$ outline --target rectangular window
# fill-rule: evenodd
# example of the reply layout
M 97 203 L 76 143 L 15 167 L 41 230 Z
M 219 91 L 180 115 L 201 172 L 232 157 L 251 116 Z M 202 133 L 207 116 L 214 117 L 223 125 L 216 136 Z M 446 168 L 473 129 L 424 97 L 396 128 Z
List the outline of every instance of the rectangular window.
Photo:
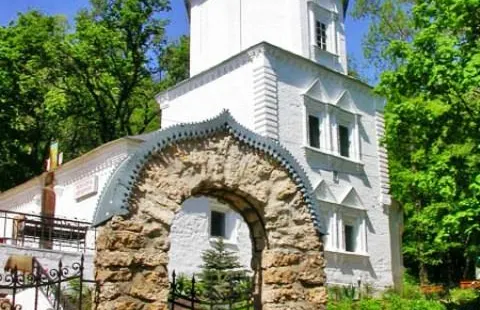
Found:
M 226 237 L 226 233 L 225 229 L 226 225 L 226 217 L 225 213 L 220 212 L 216 211 L 211 211 L 211 218 L 210 233 L 212 237 L 219 237 L 224 238 Z
M 319 118 L 315 116 L 309 115 L 308 121 L 309 129 L 309 142 L 310 146 L 317 148 L 320 148 L 320 129 L 319 124 L 320 126 Z
M 327 49 L 327 29 L 326 24 L 323 23 L 319 21 L 316 21 L 316 45 L 321 49 L 326 51 Z
M 344 227 L 345 235 L 345 251 L 348 252 L 355 252 L 356 248 L 355 240 L 356 238 L 355 234 L 355 230 L 354 226 L 349 225 L 345 225 Z
M 349 135 L 349 128 L 345 126 L 340 125 L 338 128 L 339 143 L 339 147 L 340 155 L 345 157 L 349 157 L 350 140 Z

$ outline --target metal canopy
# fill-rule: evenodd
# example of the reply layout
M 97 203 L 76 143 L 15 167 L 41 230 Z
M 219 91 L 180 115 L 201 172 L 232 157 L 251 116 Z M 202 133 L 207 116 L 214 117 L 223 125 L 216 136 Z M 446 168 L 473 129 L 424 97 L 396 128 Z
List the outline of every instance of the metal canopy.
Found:
M 324 235 L 325 231 L 318 213 L 318 203 L 314 195 L 313 189 L 305 171 L 287 149 L 274 140 L 259 135 L 239 124 L 228 111 L 225 110 L 215 118 L 202 122 L 176 125 L 153 133 L 130 158 L 124 161 L 111 176 L 100 196 L 93 220 L 93 226 L 99 226 L 116 215 L 129 215 L 128 203 L 133 188 L 144 165 L 153 154 L 160 152 L 175 143 L 196 138 L 208 138 L 222 132 L 229 134 L 237 140 L 248 145 L 254 149 L 262 151 L 268 154 L 282 166 L 287 171 L 299 190 L 303 193 L 303 197 L 315 226 L 320 234 Z

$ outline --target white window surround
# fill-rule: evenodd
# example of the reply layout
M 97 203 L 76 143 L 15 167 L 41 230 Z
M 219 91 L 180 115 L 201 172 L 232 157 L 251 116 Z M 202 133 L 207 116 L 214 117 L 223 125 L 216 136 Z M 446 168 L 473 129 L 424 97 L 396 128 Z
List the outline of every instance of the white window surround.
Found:
M 211 231 L 211 215 L 212 211 L 224 213 L 225 215 L 225 238 L 222 238 L 225 244 L 230 245 L 235 245 L 238 243 L 237 232 L 238 225 L 235 212 L 226 205 L 222 203 L 215 199 L 209 199 L 209 204 L 210 212 L 208 212 L 208 233 L 210 237 L 210 241 L 213 242 L 217 241 L 221 237 L 212 236 L 210 235 Z
M 358 208 L 336 204 L 331 204 L 334 206 L 329 208 L 326 212 L 323 212 L 326 216 L 328 223 L 327 222 L 328 233 L 324 238 L 325 246 L 325 250 L 330 252 L 348 254 L 346 255 L 364 256 L 368 256 L 366 220 L 366 211 Z M 354 227 L 355 239 L 355 250 L 351 252 L 346 250 L 345 246 L 345 225 L 349 225 Z
M 362 165 L 360 148 L 361 144 L 359 129 L 360 115 L 354 112 L 332 104 L 321 102 L 305 95 L 304 106 L 304 148 L 321 153 Z M 309 140 L 309 115 L 318 117 L 320 126 L 320 148 L 312 147 Z M 349 145 L 349 156 L 347 157 L 340 155 L 338 128 L 339 124 L 349 129 L 350 147 Z
M 320 6 L 313 2 L 309 2 L 308 9 L 309 19 L 308 17 L 309 29 L 309 41 L 315 52 L 318 52 L 332 55 L 333 56 L 338 57 L 338 48 L 337 43 L 338 39 L 337 30 L 337 26 L 338 14 L 325 8 Z M 326 49 L 323 49 L 317 45 L 317 28 L 316 30 L 317 21 L 326 25 L 326 33 L 327 43 Z

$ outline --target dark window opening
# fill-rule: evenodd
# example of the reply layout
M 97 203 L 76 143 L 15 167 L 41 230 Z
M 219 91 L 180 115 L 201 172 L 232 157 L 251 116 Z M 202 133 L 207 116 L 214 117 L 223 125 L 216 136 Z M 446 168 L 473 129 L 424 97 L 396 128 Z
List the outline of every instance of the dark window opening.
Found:
M 326 24 L 319 22 L 321 21 L 316 21 L 316 45 L 321 49 L 326 51 L 327 49 L 327 39 L 326 28 L 327 30 Z
M 225 213 L 215 211 L 211 211 L 211 227 L 210 232 L 211 236 L 216 237 L 220 237 L 225 238 L 226 234 L 225 231 L 225 226 L 226 218 Z
M 347 127 L 343 126 L 339 126 L 339 143 L 340 155 L 345 157 L 349 157 L 350 140 L 349 135 L 349 130 Z
M 317 148 L 321 147 L 320 146 L 320 133 L 319 122 L 319 118 L 311 115 L 309 115 L 309 120 L 308 118 L 309 126 L 309 142 L 310 146 Z
M 355 246 L 356 248 L 355 241 L 355 230 L 353 226 L 349 225 L 345 225 L 345 251 L 350 252 L 355 252 Z

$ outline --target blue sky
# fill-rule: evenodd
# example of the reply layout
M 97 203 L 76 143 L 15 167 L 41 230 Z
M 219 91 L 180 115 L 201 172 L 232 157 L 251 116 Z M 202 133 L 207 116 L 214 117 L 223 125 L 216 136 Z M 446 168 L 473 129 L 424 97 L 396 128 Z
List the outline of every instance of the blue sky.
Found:
M 71 19 L 79 9 L 88 7 L 89 0 L 0 0 L 0 25 L 7 25 L 10 21 L 14 20 L 19 12 L 24 12 L 30 9 L 37 9 L 45 13 L 52 14 L 60 14 L 65 15 Z M 361 44 L 363 36 L 368 28 L 368 21 L 355 21 L 351 18 L 347 16 L 346 24 L 347 44 L 348 54 L 353 56 L 358 66 L 369 76 L 372 74 L 373 70 L 366 69 L 365 62 L 363 57 Z M 170 20 L 170 24 L 167 29 L 168 39 L 173 40 L 184 34 L 188 33 L 188 20 L 182 0 L 171 0 L 172 10 L 167 16 Z

